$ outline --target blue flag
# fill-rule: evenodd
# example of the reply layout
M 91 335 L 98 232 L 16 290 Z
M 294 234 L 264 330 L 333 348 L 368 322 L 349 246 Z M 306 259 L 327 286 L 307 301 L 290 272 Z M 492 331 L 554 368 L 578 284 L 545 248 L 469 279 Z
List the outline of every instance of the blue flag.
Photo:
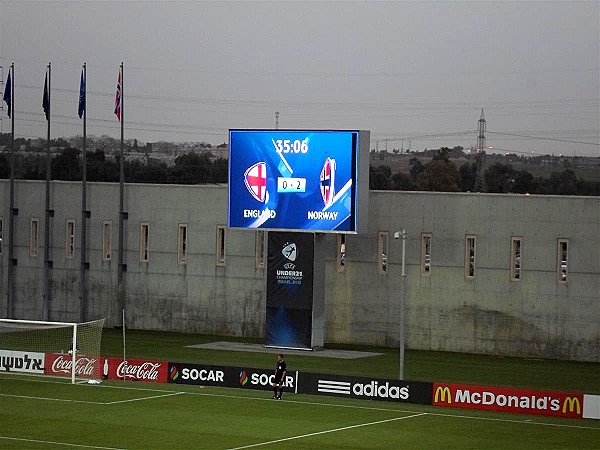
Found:
M 83 115 L 86 108 L 86 82 L 83 69 L 82 68 L 80 83 L 79 103 L 78 106 L 78 115 L 80 119 L 81 119 Z
M 42 106 L 45 113 L 46 119 L 48 122 L 50 115 L 50 103 L 48 89 L 48 74 L 46 73 L 44 88 Z
M 11 73 L 9 70 L 7 81 L 5 87 L 3 98 L 3 100 L 7 105 L 7 111 L 8 117 L 11 117 L 12 110 L 11 105 L 12 107 L 12 90 Z

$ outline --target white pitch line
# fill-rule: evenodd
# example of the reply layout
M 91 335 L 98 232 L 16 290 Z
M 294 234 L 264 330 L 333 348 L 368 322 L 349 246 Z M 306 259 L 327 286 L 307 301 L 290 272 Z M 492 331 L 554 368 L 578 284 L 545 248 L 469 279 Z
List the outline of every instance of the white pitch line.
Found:
M 186 393 L 184 392 L 172 392 L 167 394 L 161 395 L 157 395 L 145 397 L 122 400 L 115 401 L 109 402 L 98 402 L 67 399 L 52 398 L 46 397 L 29 396 L 9 394 L 0 394 L 0 396 L 7 397 L 27 399 L 33 400 L 54 401 L 64 402 L 81 403 L 87 404 L 106 405 L 125 403 L 143 400 L 149 400 L 178 395 Z
M 165 395 L 151 396 L 138 398 L 123 400 L 102 403 L 108 405 L 114 404 L 125 403 L 143 400 L 150 400 L 155 399 L 172 396 L 183 394 L 185 393 L 183 392 L 172 392 L 174 393 L 164 394 Z
M 80 403 L 91 404 L 107 404 L 102 402 L 97 402 L 77 400 L 69 399 L 63 399 L 43 397 L 26 396 L 22 395 L 4 394 L 0 394 L 0 396 L 17 398 L 37 400 L 53 401 L 66 402 Z
M 272 444 L 298 439 L 320 435 L 330 433 L 352 429 L 362 427 L 380 424 L 385 423 L 412 418 L 427 415 L 427 413 L 419 413 L 413 415 L 393 418 L 389 419 L 354 425 L 328 430 L 290 437 L 259 443 L 238 447 L 233 448 L 227 450 L 238 450 L 262 446 Z
M 0 440 L 4 439 L 5 440 L 9 440 L 23 442 L 41 443 L 44 444 L 56 445 L 73 447 L 84 448 L 96 449 L 109 450 L 125 450 L 125 449 L 109 447 L 97 446 L 86 445 L 61 442 L 43 440 L 31 439 L 20 438 L 5 436 L 0 436 Z

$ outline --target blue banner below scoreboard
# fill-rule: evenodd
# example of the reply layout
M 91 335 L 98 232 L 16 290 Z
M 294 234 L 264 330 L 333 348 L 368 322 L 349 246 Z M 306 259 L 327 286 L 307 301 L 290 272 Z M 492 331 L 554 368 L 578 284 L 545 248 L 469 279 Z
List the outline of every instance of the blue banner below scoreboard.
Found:
M 267 279 L 266 302 L 266 338 L 265 345 L 273 347 L 312 349 L 313 266 L 314 250 L 314 241 L 312 233 L 269 232 L 268 237 Z

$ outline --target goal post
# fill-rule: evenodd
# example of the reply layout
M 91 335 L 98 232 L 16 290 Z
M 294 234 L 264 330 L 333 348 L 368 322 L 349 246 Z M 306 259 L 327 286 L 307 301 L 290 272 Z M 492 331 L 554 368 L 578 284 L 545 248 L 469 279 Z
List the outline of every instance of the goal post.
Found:
M 104 324 L 106 319 L 101 319 L 84 323 L 39 321 L 11 319 L 0 319 L 0 371 L 7 371 L 70 376 L 73 384 L 78 378 L 87 379 L 102 378 L 102 369 L 100 361 L 101 341 Z

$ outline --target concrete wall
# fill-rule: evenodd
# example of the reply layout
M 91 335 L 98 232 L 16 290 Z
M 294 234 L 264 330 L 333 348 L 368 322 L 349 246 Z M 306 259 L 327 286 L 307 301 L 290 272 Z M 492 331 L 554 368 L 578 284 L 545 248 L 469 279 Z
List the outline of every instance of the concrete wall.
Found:
M 368 234 L 346 236 L 347 257 L 343 272 L 337 270 L 336 235 L 320 235 L 319 242 L 325 249 L 325 342 L 398 346 L 400 306 L 403 291 L 406 305 L 406 343 L 409 348 L 594 361 L 600 361 L 600 198 L 480 194 L 371 191 Z M 227 186 L 131 185 L 125 186 L 125 210 L 130 214 L 125 227 L 125 278 L 127 326 L 133 328 L 207 333 L 241 336 L 265 336 L 264 269 L 255 267 L 255 231 L 227 229 L 225 266 L 216 265 L 217 225 L 227 224 Z M 109 316 L 109 324 L 118 324 L 121 313 L 117 303 L 118 184 L 88 183 L 88 281 L 88 319 Z M 50 320 L 79 321 L 80 228 L 81 224 L 80 183 L 51 182 L 51 207 L 56 212 L 51 221 Z M 13 317 L 40 320 L 44 303 L 43 268 L 44 182 L 17 181 L 15 203 L 20 212 L 15 221 L 15 296 Z M 9 183 L 0 180 L 0 216 L 4 224 L 0 274 L 0 315 L 11 315 L 7 310 L 8 223 Z M 477 273 L 473 279 L 465 278 L 465 237 L 468 233 L 477 237 Z M 557 282 L 557 239 L 568 239 L 569 253 L 568 282 Z M 510 281 L 511 236 L 522 237 L 521 280 Z M 388 269 L 386 274 L 379 274 L 378 231 L 389 231 Z M 177 264 L 177 236 L 179 223 L 188 224 L 187 265 Z M 149 262 L 139 262 L 140 222 L 150 224 Z M 431 273 L 421 273 L 421 236 L 431 232 Z M 29 229 L 32 216 L 40 219 L 39 256 L 29 255 Z M 112 221 L 112 260 L 102 260 L 102 222 Z M 65 257 L 66 220 L 76 220 L 75 258 Z M 407 229 L 405 285 L 401 273 L 401 240 L 393 240 L 394 231 Z

